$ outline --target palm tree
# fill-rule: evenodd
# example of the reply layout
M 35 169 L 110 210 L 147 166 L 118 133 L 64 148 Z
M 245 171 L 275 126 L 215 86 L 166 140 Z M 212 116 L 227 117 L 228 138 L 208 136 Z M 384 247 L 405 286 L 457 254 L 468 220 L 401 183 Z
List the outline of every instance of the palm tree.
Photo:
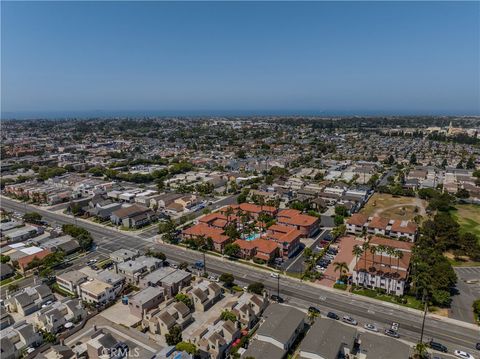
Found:
M 357 267 L 358 265 L 358 261 L 359 257 L 363 254 L 363 250 L 360 246 L 355 244 L 352 250 L 352 253 L 355 257 L 356 261 L 356 263 L 355 267 L 357 271 L 357 277 L 358 275 L 358 271 Z
M 348 266 L 346 262 L 334 262 L 334 272 L 338 272 L 337 271 L 340 273 L 339 280 L 341 279 L 342 275 L 346 274 L 348 271 Z
M 366 273 L 368 272 L 367 263 L 367 252 L 371 247 L 369 243 L 367 242 L 365 242 L 362 246 L 363 254 L 364 252 L 365 270 L 363 281 L 364 287 L 367 278 L 367 274 Z
M 399 261 L 403 258 L 404 254 L 403 251 L 399 250 L 394 251 L 397 253 L 395 255 L 397 259 L 397 273 L 398 271 L 399 265 Z
M 225 211 L 225 213 L 227 217 L 227 222 L 230 223 L 230 217 L 234 212 L 233 208 L 230 205 Z
M 386 251 L 386 252 L 389 256 L 389 262 L 390 272 L 388 276 L 388 291 L 390 291 L 391 279 L 393 274 L 392 271 L 392 257 L 395 256 L 396 250 L 392 247 L 388 246 L 387 245 L 385 249 Z
M 427 357 L 427 345 L 424 343 L 417 343 L 414 347 L 414 358 L 417 359 L 423 359 Z
M 377 247 L 375 246 L 370 246 L 369 250 L 372 255 L 372 261 L 374 267 L 375 264 L 375 255 L 377 252 Z
M 381 259 L 380 260 L 380 267 L 382 267 L 383 263 L 383 255 L 386 249 L 386 246 L 382 245 L 378 245 L 377 250 L 380 254 Z

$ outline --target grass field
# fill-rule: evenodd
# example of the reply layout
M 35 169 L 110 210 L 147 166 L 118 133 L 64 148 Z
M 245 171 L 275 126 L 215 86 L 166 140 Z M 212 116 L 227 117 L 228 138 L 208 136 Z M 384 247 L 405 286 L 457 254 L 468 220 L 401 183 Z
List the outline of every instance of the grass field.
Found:
M 424 215 L 427 202 L 417 198 L 411 197 L 393 196 L 389 194 L 385 194 L 375 193 L 369 200 L 360 213 L 370 216 L 376 215 L 392 219 L 408 219 L 412 220 L 417 215 Z
M 456 205 L 456 209 L 451 211 L 452 216 L 456 219 L 460 226 L 460 230 L 462 233 L 469 232 L 474 234 L 478 236 L 480 241 L 480 206 L 472 204 L 460 204 Z

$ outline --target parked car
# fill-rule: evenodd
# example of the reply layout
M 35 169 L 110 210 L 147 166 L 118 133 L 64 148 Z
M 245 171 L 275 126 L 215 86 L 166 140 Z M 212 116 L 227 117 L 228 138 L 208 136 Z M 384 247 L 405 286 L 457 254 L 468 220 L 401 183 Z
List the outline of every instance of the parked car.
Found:
M 210 280 L 215 282 L 219 282 L 219 278 L 213 275 L 212 275 L 207 279 L 211 279 Z
M 370 323 L 366 324 L 365 323 L 364 328 L 370 331 L 377 332 L 378 332 L 378 328 L 373 324 L 368 324 Z
M 444 345 L 440 343 L 436 342 L 432 340 L 428 343 L 428 346 L 432 349 L 442 352 L 447 353 L 448 351 L 447 347 Z
M 342 321 L 348 324 L 355 325 L 355 326 L 359 324 L 358 323 L 356 320 L 349 316 L 344 316 L 342 319 Z
M 395 338 L 399 338 L 400 337 L 398 333 L 395 331 L 391 329 L 386 329 L 385 331 L 385 335 Z
M 470 354 L 464 351 L 459 350 L 455 350 L 454 353 L 455 356 L 459 358 L 466 359 L 474 359 L 474 357 Z
M 327 315 L 328 318 L 336 320 L 339 320 L 340 318 L 337 314 L 332 312 L 328 312 Z
M 308 310 L 310 311 L 308 312 L 314 312 L 312 313 L 320 314 L 320 310 L 317 308 L 313 306 L 310 306 Z
M 285 300 L 281 297 L 277 295 L 273 294 L 270 298 L 275 301 L 279 303 L 283 303 L 284 301 Z
M 273 278 L 278 278 L 279 276 L 279 274 L 277 273 L 272 273 L 269 275 Z

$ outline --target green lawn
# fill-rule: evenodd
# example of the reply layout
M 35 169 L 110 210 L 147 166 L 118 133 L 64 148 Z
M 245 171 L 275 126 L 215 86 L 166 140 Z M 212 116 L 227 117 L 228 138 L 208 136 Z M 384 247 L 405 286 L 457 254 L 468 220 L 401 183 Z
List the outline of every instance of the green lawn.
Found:
M 408 301 L 404 303 L 397 300 L 399 298 L 397 297 L 385 294 L 380 294 L 374 290 L 368 289 L 353 289 L 352 293 L 365 296 L 383 301 L 412 308 L 421 310 L 423 309 L 423 305 L 421 301 L 413 297 L 406 295 L 402 297 Z
M 450 212 L 460 225 L 460 231 L 464 233 L 469 232 L 474 234 L 478 236 L 480 242 L 480 206 L 472 204 L 460 204 L 455 207 L 457 208 Z

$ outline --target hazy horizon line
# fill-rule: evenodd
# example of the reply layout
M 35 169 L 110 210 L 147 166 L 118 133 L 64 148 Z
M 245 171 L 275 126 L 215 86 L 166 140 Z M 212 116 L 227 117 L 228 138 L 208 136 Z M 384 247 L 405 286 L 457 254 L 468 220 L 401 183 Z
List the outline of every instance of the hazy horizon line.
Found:
M 59 110 L 37 111 L 1 111 L 0 120 L 24 120 L 47 119 L 62 119 L 102 117 L 104 118 L 111 117 L 206 117 L 210 116 L 215 117 L 242 117 L 247 116 L 252 117 L 256 116 L 260 117 L 275 116 L 303 116 L 320 117 L 327 116 L 331 117 L 342 116 L 443 116 L 480 116 L 480 112 L 470 111 L 443 111 L 427 110 L 423 111 L 387 110 L 286 110 L 272 110 L 267 109 L 263 110 Z

